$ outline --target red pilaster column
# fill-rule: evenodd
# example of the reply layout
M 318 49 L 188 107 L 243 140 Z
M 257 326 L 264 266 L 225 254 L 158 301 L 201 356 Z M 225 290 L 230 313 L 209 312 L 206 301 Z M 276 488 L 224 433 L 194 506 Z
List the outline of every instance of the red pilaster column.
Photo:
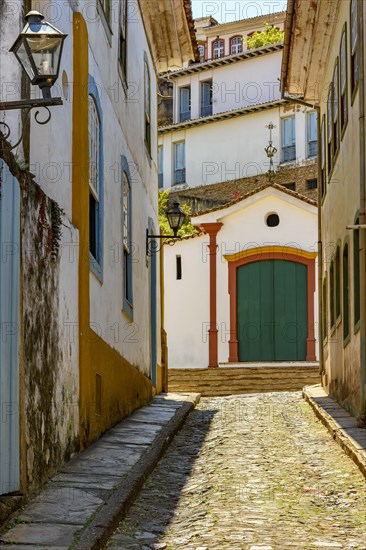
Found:
M 308 327 L 307 350 L 307 354 L 306 361 L 316 361 L 316 351 L 315 326 L 314 295 L 316 286 L 315 275 L 315 260 L 313 260 L 308 262 Z M 319 288 L 319 293 L 321 290 Z
M 218 368 L 218 339 L 217 316 L 217 239 L 217 235 L 223 224 L 221 223 L 206 223 L 201 225 L 211 239 L 208 246 L 209 250 L 210 266 L 210 327 L 208 332 L 209 334 L 209 368 Z

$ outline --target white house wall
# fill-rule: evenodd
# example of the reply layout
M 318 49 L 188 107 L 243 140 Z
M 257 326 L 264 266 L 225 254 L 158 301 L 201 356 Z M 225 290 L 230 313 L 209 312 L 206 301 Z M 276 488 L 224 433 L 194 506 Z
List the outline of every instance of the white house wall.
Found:
M 296 163 L 303 163 L 307 157 L 306 134 L 306 109 L 296 106 L 286 106 L 273 108 L 239 117 L 227 119 L 202 125 L 159 134 L 159 144 L 163 146 L 163 172 L 164 190 L 173 186 L 174 165 L 173 161 L 174 143 L 185 140 L 186 154 L 186 184 L 191 187 L 207 184 L 212 184 L 264 173 L 269 169 L 269 161 L 263 149 L 268 145 L 269 136 L 268 123 L 273 122 L 275 126 L 273 133 L 273 144 L 277 149 L 277 153 L 274 158 L 275 165 L 279 165 L 281 161 L 281 118 L 287 116 L 295 114 L 296 136 Z
M 246 249 L 267 246 L 288 246 L 311 252 L 317 252 L 317 211 L 315 207 L 288 196 L 283 197 L 280 191 L 266 190 L 230 208 L 194 218 L 193 222 L 199 224 L 219 221 L 224 224 L 217 235 L 217 297 L 218 355 L 220 364 L 228 362 L 229 353 L 230 319 L 228 284 L 228 263 L 224 255 L 238 252 Z M 202 236 L 177 242 L 174 247 L 165 247 L 165 327 L 168 334 L 169 358 L 169 367 L 187 367 L 204 368 L 208 366 L 208 333 L 210 316 L 209 287 L 209 256 L 207 246 L 209 242 L 209 235 Z M 280 226 L 273 228 L 268 227 L 265 222 L 267 214 L 276 212 L 280 218 Z M 317 311 L 318 289 L 314 295 L 315 325 L 315 337 L 318 343 L 318 316 Z M 176 255 L 182 257 L 182 280 L 176 280 Z
M 283 50 L 221 66 L 214 69 L 189 74 L 175 79 L 175 122 L 179 122 L 179 88 L 191 85 L 191 119 L 198 118 L 200 114 L 200 83 L 212 79 L 213 99 L 213 114 L 219 113 L 279 99 L 280 97 L 278 76 L 279 78 L 282 54 Z

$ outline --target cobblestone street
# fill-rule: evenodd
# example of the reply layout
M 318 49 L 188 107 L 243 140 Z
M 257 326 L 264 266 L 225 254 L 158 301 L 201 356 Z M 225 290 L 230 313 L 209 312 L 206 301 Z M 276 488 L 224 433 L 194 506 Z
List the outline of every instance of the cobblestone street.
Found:
M 343 548 L 366 549 L 366 489 L 365 480 L 355 465 L 336 444 L 299 393 L 277 393 L 224 398 L 203 399 L 192 413 L 145 485 L 139 497 L 109 543 L 110 549 L 174 549 L 197 550 L 224 549 L 267 550 Z

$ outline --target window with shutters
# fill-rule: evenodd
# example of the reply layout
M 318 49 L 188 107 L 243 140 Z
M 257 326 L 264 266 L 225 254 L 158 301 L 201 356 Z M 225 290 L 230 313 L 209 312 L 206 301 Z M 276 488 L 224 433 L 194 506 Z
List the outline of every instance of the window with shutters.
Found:
M 322 292 L 322 322 L 323 340 L 327 340 L 328 328 L 328 304 L 327 283 L 327 276 L 326 274 L 323 281 Z
M 333 83 L 331 83 L 329 90 L 327 104 L 327 148 L 328 170 L 328 175 L 331 172 L 333 164 L 333 147 L 332 143 L 333 139 L 332 140 L 333 132 Z
M 351 0 L 350 11 L 351 30 L 350 35 L 351 64 L 350 71 L 351 83 L 351 87 L 352 99 L 357 89 L 359 78 L 359 69 L 358 46 L 358 0 Z
M 150 72 L 149 68 L 146 54 L 145 53 L 144 68 L 144 111 L 145 115 L 144 134 L 144 139 L 146 147 L 150 157 L 151 157 L 151 87 Z
M 158 147 L 158 183 L 159 189 L 162 189 L 163 187 L 163 147 L 162 145 Z
M 97 106 L 93 96 L 89 94 L 88 105 L 88 124 L 89 146 L 89 242 L 90 252 L 93 258 L 99 263 L 101 254 L 100 237 L 101 233 L 100 226 L 100 185 L 99 180 L 100 176 L 101 132 L 100 120 Z
M 132 203 L 131 184 L 127 172 L 123 172 L 122 199 L 122 252 L 123 290 L 123 309 L 132 317 L 132 304 L 133 300 L 132 285 L 132 239 L 131 232 L 132 226 L 131 221 Z
M 191 90 L 189 86 L 179 88 L 179 122 L 183 122 L 191 119 Z
M 354 295 L 354 324 L 355 328 L 358 328 L 360 320 L 360 249 L 359 230 L 355 230 L 353 233 L 353 273 Z M 355 225 L 359 225 L 359 218 L 356 218 Z
M 326 126 L 325 115 L 323 115 L 321 127 L 321 157 L 320 161 L 321 171 L 321 187 L 322 197 L 324 197 L 326 193 L 326 176 L 327 178 L 326 171 Z
M 341 265 L 340 250 L 340 246 L 338 245 L 336 250 L 335 265 L 335 317 L 337 320 L 341 313 Z
M 335 158 L 339 148 L 339 63 L 337 58 L 335 66 L 333 77 L 333 130 L 332 134 L 333 142 L 333 158 Z
M 178 142 L 173 144 L 174 150 L 174 179 L 173 177 L 174 184 L 178 184 L 185 183 L 186 179 L 185 151 L 185 142 Z
M 243 37 L 239 36 L 234 36 L 236 37 L 232 37 L 230 41 L 230 48 L 231 54 L 238 54 L 243 52 Z
M 329 277 L 329 289 L 330 311 L 330 325 L 332 328 L 335 324 L 335 305 L 334 301 L 335 293 L 335 278 L 334 261 L 332 261 L 330 266 Z
M 307 112 L 307 156 L 308 158 L 317 156 L 317 111 Z
M 282 119 L 282 162 L 288 162 L 296 160 L 296 146 L 295 123 L 295 116 L 291 116 Z
M 214 41 L 212 47 L 212 55 L 213 59 L 216 59 L 224 56 L 225 54 L 225 44 L 224 40 L 220 40 L 220 39 Z
M 349 323 L 349 248 L 347 243 L 345 243 L 343 251 L 343 334 L 344 344 L 348 341 L 350 336 Z
M 342 136 L 348 120 L 348 103 L 347 84 L 348 80 L 347 55 L 347 30 L 345 25 L 345 27 L 342 34 L 339 60 L 340 58 L 340 128 Z
M 127 75 L 127 34 L 128 12 L 128 0 L 120 0 L 120 6 L 119 29 L 119 63 L 124 79 L 126 79 Z
M 212 115 L 212 101 L 213 97 L 212 86 L 212 80 L 207 80 L 209 81 L 201 82 L 201 95 L 200 116 L 203 117 Z

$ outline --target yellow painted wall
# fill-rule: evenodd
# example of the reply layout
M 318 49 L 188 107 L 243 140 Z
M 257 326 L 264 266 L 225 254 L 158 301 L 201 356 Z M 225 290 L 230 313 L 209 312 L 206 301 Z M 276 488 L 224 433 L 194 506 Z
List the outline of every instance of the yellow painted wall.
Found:
M 90 327 L 89 254 L 85 252 L 89 250 L 89 190 L 88 173 L 89 155 L 88 132 L 88 34 L 86 22 L 80 13 L 74 13 L 73 20 L 74 49 L 73 56 L 74 69 L 73 110 L 73 157 L 72 220 L 79 230 L 80 240 L 79 249 L 79 349 L 80 389 L 80 436 L 81 446 L 85 447 L 107 429 L 137 408 L 150 400 L 152 395 L 152 382 L 102 340 Z M 96 400 L 96 374 L 101 375 L 101 409 L 99 412 Z

